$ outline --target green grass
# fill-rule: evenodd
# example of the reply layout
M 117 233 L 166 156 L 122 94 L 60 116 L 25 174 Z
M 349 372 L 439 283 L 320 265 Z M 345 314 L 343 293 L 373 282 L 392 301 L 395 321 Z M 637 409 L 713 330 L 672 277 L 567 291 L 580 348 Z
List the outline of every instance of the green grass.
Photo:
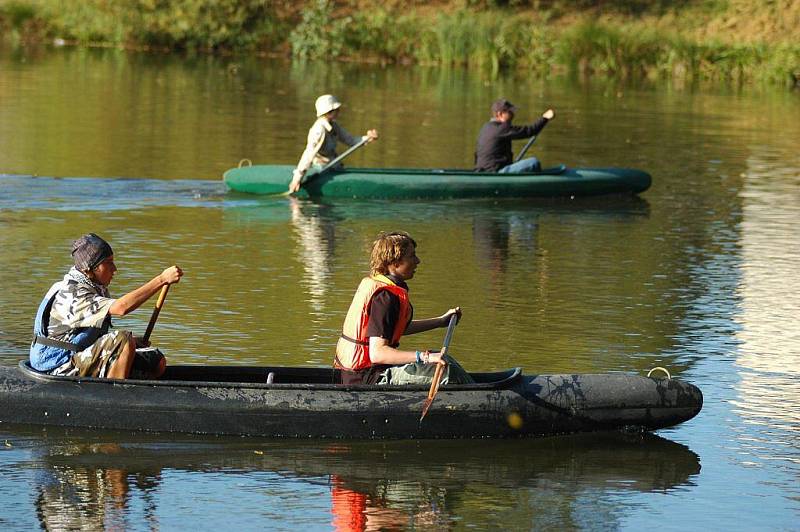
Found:
M 649 77 L 743 81 L 759 80 L 796 86 L 800 81 L 800 43 L 788 36 L 782 41 L 770 42 L 756 34 L 747 45 L 732 42 L 725 25 L 736 12 L 744 26 L 750 18 L 781 25 L 768 2 L 761 7 L 738 0 L 684 0 L 648 2 L 641 0 L 540 0 L 463 0 L 437 5 L 435 10 L 404 9 L 401 3 L 359 9 L 351 1 L 309 0 L 293 10 L 279 11 L 275 6 L 284 4 L 261 0 L 0 0 L 0 28 L 16 42 L 58 38 L 81 45 L 103 44 L 183 50 L 286 53 L 300 59 L 337 59 L 430 64 L 481 69 L 494 76 L 502 71 L 524 70 L 540 76 L 566 71 L 620 78 Z

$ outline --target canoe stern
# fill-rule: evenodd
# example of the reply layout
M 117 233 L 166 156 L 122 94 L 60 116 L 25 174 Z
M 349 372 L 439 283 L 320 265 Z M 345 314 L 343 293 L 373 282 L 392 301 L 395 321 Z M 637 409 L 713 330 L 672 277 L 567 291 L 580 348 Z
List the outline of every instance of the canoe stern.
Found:
M 546 427 L 542 427 L 547 433 L 628 428 L 636 427 L 646 430 L 655 430 L 676 425 L 693 418 L 700 412 L 703 402 L 702 392 L 694 385 L 675 379 L 654 378 L 632 375 L 601 375 L 581 374 L 577 375 L 555 375 L 526 377 L 525 394 L 529 410 L 525 413 L 533 419 L 545 420 Z

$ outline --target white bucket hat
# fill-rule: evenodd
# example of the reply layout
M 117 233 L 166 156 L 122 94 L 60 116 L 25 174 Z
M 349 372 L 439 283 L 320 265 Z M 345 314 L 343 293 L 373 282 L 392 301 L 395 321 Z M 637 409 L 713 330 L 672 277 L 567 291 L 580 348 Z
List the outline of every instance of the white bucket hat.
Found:
M 330 94 L 326 94 L 321 96 L 316 99 L 315 105 L 317 116 L 318 118 L 338 108 L 342 105 L 336 97 Z

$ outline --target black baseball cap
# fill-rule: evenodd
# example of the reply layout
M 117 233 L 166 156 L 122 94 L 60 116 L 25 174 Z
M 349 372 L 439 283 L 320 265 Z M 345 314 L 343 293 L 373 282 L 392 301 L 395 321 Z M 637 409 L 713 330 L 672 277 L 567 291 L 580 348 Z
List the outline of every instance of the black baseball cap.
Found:
M 505 111 L 516 112 L 517 109 L 515 105 L 505 98 L 501 98 L 493 102 L 491 109 L 493 114 Z

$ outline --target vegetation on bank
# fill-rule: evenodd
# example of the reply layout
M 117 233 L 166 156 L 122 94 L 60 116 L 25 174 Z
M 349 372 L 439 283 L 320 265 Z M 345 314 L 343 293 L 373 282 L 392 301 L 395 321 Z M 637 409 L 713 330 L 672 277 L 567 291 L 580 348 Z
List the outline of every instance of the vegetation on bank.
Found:
M 524 69 L 542 76 L 561 71 L 628 77 L 662 77 L 688 79 L 764 80 L 798 86 L 800 82 L 800 46 L 794 34 L 800 25 L 800 0 L 559 0 L 454 0 L 429 3 L 392 0 L 378 4 L 364 0 L 310 0 L 298 2 L 266 0 L 0 0 L 0 28 L 5 37 L 17 43 L 51 41 L 89 45 L 108 45 L 177 50 L 225 52 L 257 52 L 315 59 L 333 59 L 468 66 L 493 71 Z

